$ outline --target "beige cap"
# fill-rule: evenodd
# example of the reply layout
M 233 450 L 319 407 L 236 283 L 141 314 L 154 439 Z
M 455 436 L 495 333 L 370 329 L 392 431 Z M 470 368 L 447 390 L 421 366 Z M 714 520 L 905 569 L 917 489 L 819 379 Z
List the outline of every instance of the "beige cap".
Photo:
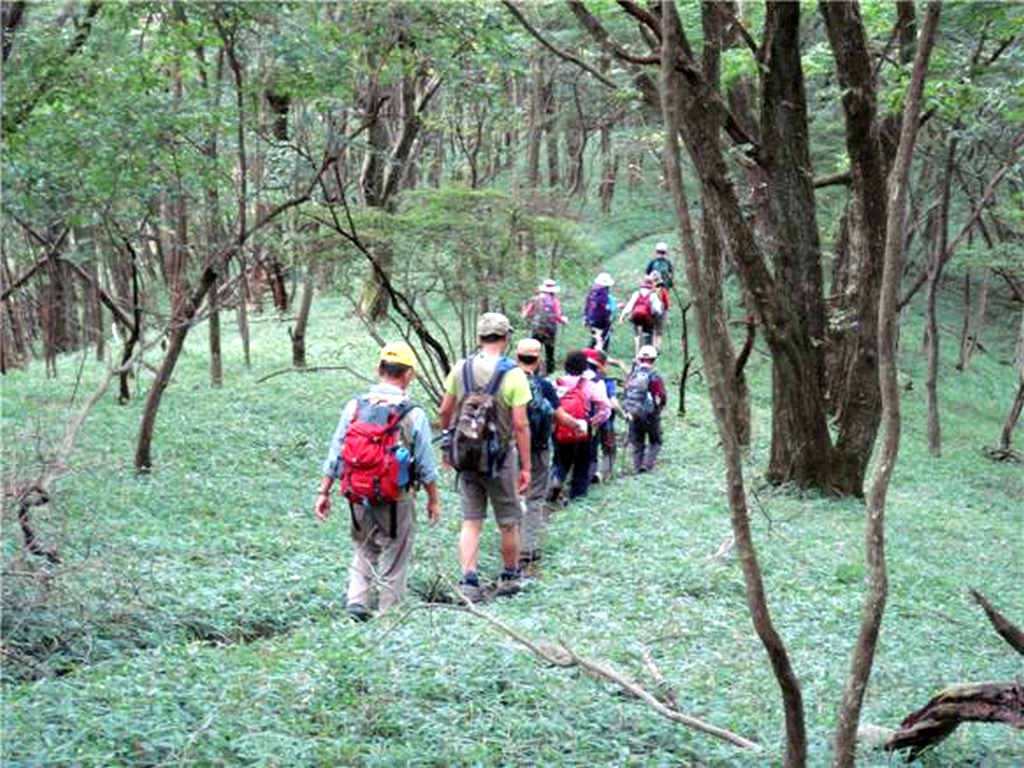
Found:
M 517 355 L 538 356 L 541 354 L 543 348 L 541 343 L 539 340 L 531 338 L 527 338 L 519 341 L 516 350 Z
M 510 322 L 505 315 L 498 313 L 485 313 L 478 318 L 477 327 L 477 333 L 478 337 L 491 336 L 510 336 L 512 328 Z

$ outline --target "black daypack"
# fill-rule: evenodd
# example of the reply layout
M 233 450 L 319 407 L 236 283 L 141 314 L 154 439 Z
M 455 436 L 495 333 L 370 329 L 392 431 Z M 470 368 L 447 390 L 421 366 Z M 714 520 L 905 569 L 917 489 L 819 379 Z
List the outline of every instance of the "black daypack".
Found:
M 492 476 L 502 467 L 505 451 L 501 442 L 495 398 L 505 374 L 515 366 L 510 360 L 503 358 L 499 361 L 491 380 L 482 390 L 475 387 L 472 366 L 472 358 L 463 361 L 462 374 L 463 394 L 458 406 L 455 423 L 451 435 L 449 460 L 453 468 L 459 471 L 473 471 Z
M 544 395 L 539 379 L 532 375 L 528 377 L 531 391 L 531 400 L 527 406 L 527 415 L 530 428 L 532 450 L 538 450 L 550 443 L 552 428 L 554 409 L 549 401 Z

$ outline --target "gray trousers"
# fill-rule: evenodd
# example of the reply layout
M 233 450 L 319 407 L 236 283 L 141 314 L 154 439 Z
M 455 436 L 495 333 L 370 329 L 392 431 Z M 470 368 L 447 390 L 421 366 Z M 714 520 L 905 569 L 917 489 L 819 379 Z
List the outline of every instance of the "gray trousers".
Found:
M 647 471 L 653 469 L 662 446 L 661 421 L 660 414 L 656 413 L 646 418 L 634 418 L 630 421 L 629 438 L 632 454 L 634 472 Z
M 523 500 L 524 510 L 520 531 L 520 551 L 522 557 L 530 557 L 537 547 L 544 525 L 544 506 L 549 482 L 550 450 L 546 448 L 539 451 L 531 451 L 531 483 Z
M 379 588 L 379 610 L 385 611 L 398 605 L 402 600 L 406 591 L 408 571 L 414 538 L 415 522 L 414 494 L 408 492 L 396 503 L 393 532 L 390 506 L 368 508 L 353 507 L 351 534 L 355 549 L 350 569 L 350 577 L 347 592 L 347 602 L 371 608 L 373 586 Z

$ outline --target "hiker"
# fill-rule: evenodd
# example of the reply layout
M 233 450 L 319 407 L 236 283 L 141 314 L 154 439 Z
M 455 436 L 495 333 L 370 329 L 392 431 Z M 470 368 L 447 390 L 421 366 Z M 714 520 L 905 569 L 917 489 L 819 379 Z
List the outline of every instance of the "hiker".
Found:
M 552 486 L 548 496 L 550 501 L 557 501 L 566 478 L 572 473 L 569 496 L 570 501 L 587 494 L 590 481 L 591 440 L 593 435 L 610 416 L 611 408 L 604 386 L 594 378 L 593 373 L 588 370 L 588 360 L 584 351 L 574 350 L 567 355 L 565 361 L 565 375 L 556 381 L 556 388 L 564 411 L 576 419 L 585 419 L 589 426 L 588 432 L 581 433 L 560 423 L 556 424 L 553 435 L 557 460 Z
M 648 275 L 643 278 L 640 288 L 631 295 L 619 318 L 619 323 L 623 323 L 628 315 L 634 329 L 634 350 L 636 355 L 640 348 L 651 343 L 654 329 L 655 318 L 664 311 L 660 299 L 655 291 L 656 286 L 652 277 Z
M 658 352 L 652 345 L 645 345 L 638 352 L 636 363 L 625 382 L 623 404 L 629 423 L 629 437 L 632 453 L 633 471 L 638 474 L 651 471 L 654 467 L 662 445 L 661 422 L 661 412 L 667 402 L 667 392 L 662 378 L 654 367 Z
M 610 417 L 596 430 L 591 443 L 590 484 L 607 482 L 612 479 L 617 449 L 615 426 L 615 413 L 625 414 L 616 397 L 616 384 L 614 379 L 606 375 L 607 357 L 604 352 L 596 349 L 584 349 L 584 353 L 588 359 L 588 366 L 594 375 L 594 379 L 604 386 L 611 409 Z
M 648 273 L 655 285 L 655 292 L 662 304 L 662 313 L 655 315 L 653 330 L 653 336 L 652 343 L 656 350 L 660 351 L 665 329 L 666 321 L 670 306 L 669 286 L 667 286 L 665 281 L 660 272 L 655 271 Z
M 446 463 L 457 470 L 463 518 L 459 542 L 459 552 L 463 573 L 458 585 L 459 593 L 473 602 L 484 597 L 477 572 L 480 537 L 489 501 L 500 531 L 501 553 L 504 569 L 499 576 L 497 595 L 512 595 L 520 589 L 519 558 L 520 495 L 526 493 L 531 483 L 531 458 L 530 433 L 526 407 L 532 397 L 526 374 L 504 355 L 509 343 L 512 329 L 507 317 L 498 313 L 484 313 L 476 323 L 480 352 L 456 363 L 445 382 L 445 392 L 440 408 L 439 423 L 446 432 Z
M 531 484 L 525 495 L 524 514 L 520 530 L 520 569 L 529 569 L 540 559 L 539 538 L 544 522 L 544 504 L 548 488 L 550 467 L 552 427 L 556 423 L 564 424 L 582 434 L 587 434 L 588 425 L 585 419 L 572 417 L 562 409 L 554 386 L 549 380 L 538 375 L 542 345 L 536 339 L 522 339 L 517 346 L 517 358 L 519 366 L 527 376 L 531 391 L 531 400 L 527 407 L 527 415 L 530 428 L 531 466 Z
M 523 319 L 528 322 L 531 337 L 541 342 L 545 351 L 545 373 L 551 374 L 554 369 L 556 338 L 558 326 L 568 324 L 568 319 L 562 312 L 562 308 L 557 296 L 561 288 L 554 279 L 547 279 L 539 286 L 536 295 L 524 305 L 521 312 Z
M 584 323 L 590 331 L 591 336 L 590 347 L 603 351 L 609 349 L 610 337 L 613 325 L 613 319 L 618 305 L 610 292 L 610 288 L 614 285 L 614 279 L 606 272 L 602 272 L 596 278 L 587 295 L 584 307 Z
M 655 255 L 648 264 L 644 274 L 659 273 L 662 281 L 666 288 L 670 290 L 674 287 L 674 267 L 668 256 L 669 249 L 667 244 L 663 242 L 659 242 L 655 247 Z
M 424 411 L 409 400 L 407 390 L 416 373 L 416 356 L 407 343 L 389 343 L 380 350 L 378 371 L 379 383 L 344 406 L 323 467 L 323 477 L 313 511 L 320 522 L 327 519 L 331 511 L 330 489 L 336 479 L 350 509 L 352 539 L 355 546 L 347 592 L 347 615 L 360 622 L 371 617 L 371 583 L 380 583 L 379 608 L 382 613 L 398 605 L 404 597 L 414 536 L 416 488 L 426 488 L 428 521 L 435 525 L 441 516 L 436 465 L 431 446 L 431 430 Z

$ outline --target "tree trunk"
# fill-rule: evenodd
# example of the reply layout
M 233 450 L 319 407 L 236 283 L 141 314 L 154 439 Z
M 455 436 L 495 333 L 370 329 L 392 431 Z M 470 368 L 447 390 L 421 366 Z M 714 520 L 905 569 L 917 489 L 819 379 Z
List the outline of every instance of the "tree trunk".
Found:
M 817 228 L 804 82 L 800 59 L 799 4 L 778 3 L 770 5 L 766 25 L 766 38 L 770 40 L 768 71 L 762 81 L 762 142 L 765 159 L 775 255 L 776 304 L 785 304 L 786 322 L 769 321 L 766 336 L 781 353 L 773 353 L 773 435 L 768 477 L 774 482 L 793 481 L 847 493 L 859 491 L 843 473 L 834 473 L 834 457 L 826 419 L 823 345 L 825 322 L 819 237 Z M 757 286 L 750 286 L 750 292 L 756 294 Z
M 955 367 L 957 371 L 962 371 L 966 364 L 967 348 L 970 331 L 971 309 L 971 271 L 969 266 L 965 270 L 963 289 L 963 309 L 960 340 L 960 354 L 958 362 Z
M 928 448 L 931 456 L 941 456 L 941 427 L 937 387 L 940 339 L 937 318 L 937 294 L 945 262 L 942 257 L 947 247 L 950 199 L 953 169 L 958 138 L 954 137 L 949 142 L 942 185 L 941 201 L 938 216 L 935 244 L 929 262 L 926 305 L 925 343 L 927 356 L 925 386 L 927 402 Z
M 315 277 L 314 267 L 309 263 L 302 284 L 302 290 L 300 306 L 294 329 L 291 333 L 292 347 L 292 362 L 294 367 L 301 369 L 307 367 L 306 356 L 305 337 L 314 293 Z
M 611 132 L 611 125 L 603 124 L 600 130 L 600 150 L 602 161 L 602 172 L 599 192 L 600 210 L 602 214 L 607 215 L 611 212 L 619 165 L 619 154 L 612 151 Z
M 246 117 L 243 66 L 237 56 L 234 34 L 224 36 L 226 56 L 234 78 L 237 114 L 237 148 L 239 185 L 237 206 L 238 210 L 238 222 L 237 229 L 239 233 L 247 231 L 248 181 L 249 171 L 246 144 Z M 243 348 L 244 364 L 247 370 L 251 368 L 251 353 L 247 306 L 249 295 L 246 260 L 244 252 L 240 250 L 238 254 L 239 270 L 239 292 L 236 305 L 237 322 Z M 212 280 L 216 281 L 219 275 L 215 273 Z M 173 370 L 174 361 L 170 365 Z
M 836 415 L 839 434 L 836 444 L 836 460 L 849 486 L 861 495 L 867 467 L 877 435 L 880 417 L 880 400 L 877 370 L 877 327 L 887 220 L 886 202 L 888 165 L 876 97 L 877 88 L 867 38 L 857 5 L 847 3 L 829 2 L 820 4 L 843 93 L 847 153 L 850 157 L 850 185 L 844 217 L 844 248 L 833 290 L 836 311 L 841 318 L 843 330 L 831 339 L 838 347 L 832 357 L 836 366 L 827 374 L 831 408 Z
M 986 305 L 990 284 L 992 270 L 986 266 L 984 270 L 976 308 L 972 320 L 968 320 L 969 307 L 965 306 L 965 325 L 968 325 L 968 331 L 962 343 L 961 350 L 961 359 L 957 370 L 964 370 L 969 363 L 975 350 L 980 343 L 985 324 Z
M 745 453 L 751 444 L 751 415 L 749 397 L 745 376 L 737 364 L 737 358 L 729 331 L 723 293 L 724 249 L 709 209 L 705 207 L 702 211 L 703 274 L 702 279 L 705 295 L 706 317 L 712 325 L 705 330 L 717 340 L 720 368 L 724 375 L 723 384 L 729 391 L 728 401 L 733 409 L 733 420 L 739 449 Z M 702 64 L 705 80 L 714 92 L 720 92 L 720 60 L 724 42 L 723 15 L 716 9 L 708 7 L 702 15 L 704 42 Z
M 897 348 L 899 325 L 898 305 L 908 181 L 917 133 L 929 57 L 935 40 L 941 7 L 940 3 L 930 3 L 927 8 L 904 104 L 904 111 L 887 204 L 887 221 L 879 306 L 877 351 L 882 412 L 883 438 L 875 474 L 869 491 L 865 542 L 868 582 L 859 629 L 845 686 L 835 734 L 833 768 L 853 768 L 856 756 L 856 735 L 865 692 L 869 681 L 887 599 L 888 588 L 885 543 L 885 518 L 888 487 L 898 458 L 901 428 Z
M 560 180 L 559 133 L 557 122 L 557 109 L 554 102 L 554 82 L 551 86 L 552 94 L 548 99 L 547 108 L 546 142 L 548 171 L 548 186 L 553 189 L 559 186 Z
M 1020 328 L 1015 355 L 1015 364 L 1019 381 L 1019 386 L 1015 398 L 1002 428 L 1000 440 L 1000 449 L 1007 455 L 1011 450 L 1013 430 L 1024 408 L 1024 311 L 1022 311 Z
M 767 603 L 760 569 L 750 529 L 742 472 L 742 456 L 737 439 L 729 388 L 724 382 L 731 372 L 721 368 L 722 353 L 715 346 L 722 340 L 708 332 L 711 327 L 723 322 L 724 318 L 713 319 L 708 316 L 707 291 L 698 256 L 682 179 L 678 138 L 684 127 L 679 115 L 690 97 L 680 86 L 679 75 L 674 65 L 682 50 L 682 29 L 674 3 L 662 5 L 662 105 L 666 130 L 665 170 L 674 203 L 686 260 L 687 273 L 698 314 L 698 336 L 709 389 L 726 463 L 731 522 L 745 582 L 747 605 L 756 631 L 767 653 L 782 695 L 785 711 L 787 742 L 786 767 L 797 768 L 806 764 L 806 731 L 801 690 L 784 644 L 774 627 Z
M 550 92 L 544 77 L 542 66 L 543 57 L 539 54 L 534 57 L 531 69 L 531 81 L 530 104 L 526 165 L 526 184 L 529 189 L 536 190 L 540 185 L 540 154 L 547 103 Z

